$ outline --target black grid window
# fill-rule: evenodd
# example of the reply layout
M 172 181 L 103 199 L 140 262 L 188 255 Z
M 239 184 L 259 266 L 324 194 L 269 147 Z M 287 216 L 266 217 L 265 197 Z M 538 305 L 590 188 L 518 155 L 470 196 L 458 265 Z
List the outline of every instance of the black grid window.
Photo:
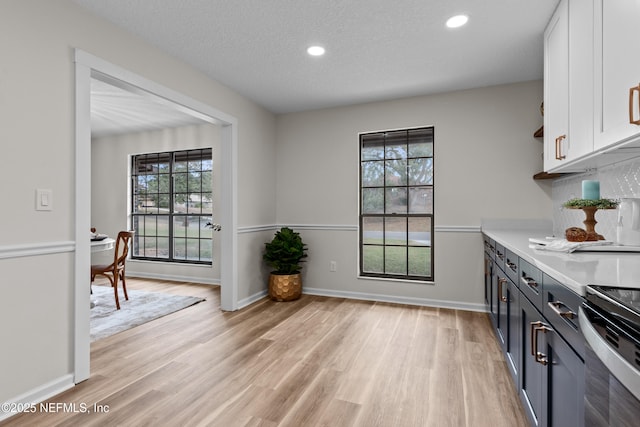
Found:
M 360 134 L 360 275 L 365 276 L 427 281 L 433 280 L 433 230 L 434 226 L 433 203 L 434 180 L 433 175 L 433 159 L 434 131 L 433 127 Z
M 135 234 L 132 253 L 133 259 L 138 259 L 205 264 L 212 264 L 213 199 L 212 194 L 212 148 L 136 155 L 132 157 L 131 222 Z

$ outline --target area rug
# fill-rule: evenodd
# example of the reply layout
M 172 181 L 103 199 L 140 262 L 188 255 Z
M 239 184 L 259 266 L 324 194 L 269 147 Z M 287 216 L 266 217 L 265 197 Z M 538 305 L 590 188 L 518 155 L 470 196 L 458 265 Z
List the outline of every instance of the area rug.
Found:
M 97 304 L 91 309 L 90 318 L 90 337 L 92 342 L 132 328 L 204 301 L 204 298 L 128 289 L 129 301 L 125 300 L 123 292 L 119 288 L 120 310 L 116 310 L 113 291 L 111 287 L 94 285 L 91 300 Z

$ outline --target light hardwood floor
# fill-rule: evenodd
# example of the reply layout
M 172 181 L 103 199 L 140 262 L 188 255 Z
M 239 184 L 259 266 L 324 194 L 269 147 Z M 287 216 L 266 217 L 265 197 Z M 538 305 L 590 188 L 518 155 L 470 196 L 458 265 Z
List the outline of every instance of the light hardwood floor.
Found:
M 73 413 L 67 412 L 22 414 L 3 422 L 0 426 L 329 426 L 397 427 L 432 426 L 527 426 L 525 416 L 486 314 L 454 310 L 379 303 L 304 295 L 296 302 L 278 303 L 263 299 L 238 312 L 220 312 L 218 287 L 195 284 L 128 279 L 128 288 L 167 292 L 206 297 L 205 302 L 94 343 L 91 347 L 91 378 L 48 402 L 85 405 L 90 409 L 96 404 L 108 409 L 108 413 Z

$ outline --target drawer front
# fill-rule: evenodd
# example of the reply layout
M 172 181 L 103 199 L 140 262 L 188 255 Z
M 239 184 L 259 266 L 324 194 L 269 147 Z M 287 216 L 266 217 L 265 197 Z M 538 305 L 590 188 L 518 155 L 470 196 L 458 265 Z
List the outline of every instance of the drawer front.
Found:
M 584 299 L 570 290 L 554 279 L 543 273 L 543 314 L 555 330 L 571 345 L 578 355 L 584 359 L 584 339 L 579 327 L 579 308 Z
M 485 252 L 489 254 L 491 259 L 494 260 L 495 258 L 495 242 L 487 236 L 485 235 L 483 236 L 484 240 L 484 248 Z
M 543 286 L 542 279 L 542 272 L 538 269 L 523 259 L 519 259 L 519 279 L 518 284 L 521 291 L 541 313 L 543 311 L 542 306 L 543 297 L 542 286 Z
M 518 268 L 519 259 L 513 252 L 508 249 L 506 249 L 504 268 L 504 270 L 507 275 L 517 286 L 519 285 Z
M 500 244 L 496 242 L 495 243 L 495 261 L 499 268 L 503 270 L 504 272 L 504 262 L 506 257 L 505 255 L 505 251 L 506 251 L 505 247 Z

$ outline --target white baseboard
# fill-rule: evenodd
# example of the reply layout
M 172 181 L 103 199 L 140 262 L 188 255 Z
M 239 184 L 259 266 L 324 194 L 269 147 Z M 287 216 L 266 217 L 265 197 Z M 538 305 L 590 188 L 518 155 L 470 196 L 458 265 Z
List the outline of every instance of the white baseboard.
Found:
M 17 409 L 26 407 L 29 405 L 35 405 L 61 393 L 75 386 L 73 379 L 73 375 L 69 374 L 42 385 L 23 394 L 7 401 L 2 403 L 8 404 L 9 408 L 14 405 Z M 0 410 L 0 422 L 17 414 L 21 412 L 5 412 L 4 410 Z
M 325 289 L 303 287 L 303 293 L 313 295 L 353 299 L 362 300 L 393 303 L 432 307 L 456 309 L 470 311 L 483 312 L 487 311 L 484 304 L 471 303 L 467 303 L 455 301 L 437 300 L 423 298 L 394 296 L 379 294 L 364 293 L 348 291 L 329 290 Z
M 126 277 L 139 278 L 143 278 L 163 280 L 183 282 L 189 282 L 206 284 L 213 285 L 220 285 L 220 279 L 188 276 L 174 275 L 161 274 L 144 272 L 138 272 L 127 269 L 126 273 Z
M 265 289 L 248 297 L 238 301 L 238 310 L 243 308 L 265 297 L 268 293 L 269 292 Z
M 316 288 L 303 287 L 303 293 L 305 294 L 332 297 L 371 301 L 433 307 L 454 309 L 479 312 L 487 312 L 486 308 L 484 304 L 466 303 L 456 301 L 436 300 L 423 298 L 394 296 L 346 291 L 331 290 Z M 268 291 L 266 289 L 238 302 L 238 309 L 241 309 L 259 300 L 267 295 Z

